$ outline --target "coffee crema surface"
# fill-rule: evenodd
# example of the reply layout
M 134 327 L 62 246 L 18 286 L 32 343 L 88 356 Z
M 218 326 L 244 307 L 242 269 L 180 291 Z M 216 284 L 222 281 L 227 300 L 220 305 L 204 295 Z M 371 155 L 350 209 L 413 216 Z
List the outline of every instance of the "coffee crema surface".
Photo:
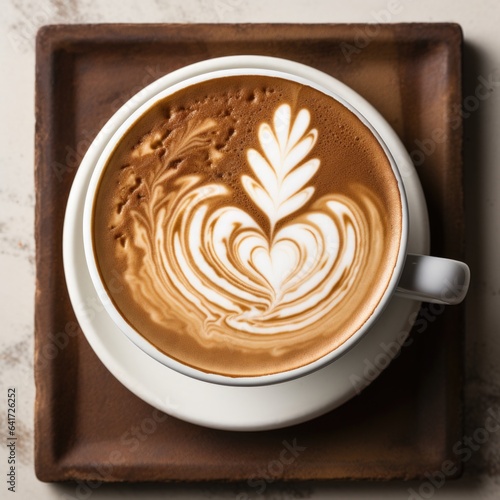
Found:
M 363 326 L 381 300 L 395 269 L 401 239 L 402 209 L 398 184 L 384 151 L 369 129 L 345 106 L 314 88 L 283 79 L 265 76 L 228 76 L 190 86 L 154 104 L 128 131 L 112 153 L 100 179 L 93 214 L 94 249 L 101 277 L 115 306 L 130 325 L 158 349 L 179 362 L 205 372 L 235 377 L 252 377 L 287 371 L 312 363 L 337 348 Z

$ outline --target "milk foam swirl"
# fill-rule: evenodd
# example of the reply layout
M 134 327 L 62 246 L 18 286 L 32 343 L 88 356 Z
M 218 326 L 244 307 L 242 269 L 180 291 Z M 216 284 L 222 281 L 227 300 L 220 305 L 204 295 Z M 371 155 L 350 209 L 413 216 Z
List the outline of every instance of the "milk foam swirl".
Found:
M 336 309 L 362 274 L 368 258 L 380 261 L 383 247 L 376 242 L 381 230 L 379 209 L 367 187 L 355 186 L 356 200 L 345 195 L 327 194 L 311 202 L 316 188 L 311 183 L 320 166 L 320 160 L 310 156 L 318 139 L 318 129 L 310 128 L 310 112 L 302 108 L 293 119 L 291 107 L 285 103 L 276 109 L 272 124 L 262 123 L 258 130 L 258 148 L 248 148 L 246 156 L 252 175 L 242 175 L 239 179 L 250 201 L 269 224 L 263 224 L 242 207 L 233 203 L 231 188 L 227 184 L 207 181 L 202 175 L 191 174 L 173 178 L 168 171 L 154 176 L 148 200 L 130 212 L 131 222 L 125 255 L 127 260 L 125 277 L 135 298 L 158 324 L 179 325 L 195 337 L 208 339 L 215 335 L 230 335 L 242 343 L 248 334 L 265 336 L 310 329 L 326 318 L 334 319 Z M 180 149 L 210 147 L 204 135 L 217 125 L 214 119 L 195 124 L 194 120 L 180 142 Z M 149 154 L 145 146 L 134 153 L 139 156 Z M 118 244 L 116 252 L 124 252 Z

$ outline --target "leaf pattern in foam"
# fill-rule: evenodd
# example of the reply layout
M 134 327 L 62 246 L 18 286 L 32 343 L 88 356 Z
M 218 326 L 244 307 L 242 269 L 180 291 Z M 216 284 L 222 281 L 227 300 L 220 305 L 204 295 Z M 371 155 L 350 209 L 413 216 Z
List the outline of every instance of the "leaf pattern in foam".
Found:
M 318 133 L 316 129 L 307 130 L 310 123 L 310 112 L 305 109 L 300 110 L 292 124 L 291 107 L 287 104 L 283 104 L 276 109 L 273 119 L 273 127 L 264 122 L 259 128 L 258 137 L 262 152 L 252 148 L 247 151 L 247 159 L 256 179 L 246 175 L 242 175 L 242 184 L 247 193 L 253 201 L 268 218 L 273 232 L 277 222 L 304 206 L 314 193 L 314 186 L 305 187 L 318 170 L 320 163 L 319 159 L 310 159 L 302 163 L 313 148 L 316 142 Z

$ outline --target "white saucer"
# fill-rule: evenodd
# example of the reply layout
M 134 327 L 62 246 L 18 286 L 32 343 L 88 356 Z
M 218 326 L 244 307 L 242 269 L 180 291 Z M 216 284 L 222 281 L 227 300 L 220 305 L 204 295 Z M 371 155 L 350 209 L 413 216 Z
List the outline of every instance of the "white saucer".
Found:
M 234 56 L 195 64 L 165 76 L 144 89 L 124 105 L 107 123 L 91 145 L 78 170 L 68 199 L 63 234 L 63 255 L 66 280 L 72 305 L 83 332 L 98 357 L 116 378 L 137 396 L 162 411 L 184 420 L 209 427 L 230 430 L 264 430 L 296 424 L 320 415 L 340 405 L 358 393 L 360 389 L 369 383 L 364 374 L 369 363 L 382 367 L 380 360 L 387 360 L 386 350 L 388 345 L 394 346 L 396 338 L 401 342 L 401 332 L 408 333 L 411 327 L 410 319 L 421 303 L 394 296 L 376 324 L 361 341 L 343 356 L 324 368 L 301 378 L 279 384 L 257 387 L 237 387 L 206 383 L 180 374 L 154 360 L 133 344 L 116 326 L 101 306 L 93 306 L 98 298 L 87 270 L 83 247 L 83 203 L 88 184 L 95 164 L 106 143 L 122 121 L 155 93 L 182 80 L 207 71 L 235 67 L 263 67 L 261 56 L 257 63 L 252 56 Z M 329 88 L 349 101 L 362 104 L 364 117 L 377 124 L 377 130 L 398 163 L 403 163 L 402 176 L 408 199 L 410 226 L 408 252 L 427 255 L 429 248 L 429 232 L 426 207 L 419 180 L 410 160 L 396 135 L 375 110 L 349 88 L 325 74 L 294 62 L 294 72 Z M 288 71 L 291 63 L 282 64 L 279 59 L 267 58 L 269 69 Z

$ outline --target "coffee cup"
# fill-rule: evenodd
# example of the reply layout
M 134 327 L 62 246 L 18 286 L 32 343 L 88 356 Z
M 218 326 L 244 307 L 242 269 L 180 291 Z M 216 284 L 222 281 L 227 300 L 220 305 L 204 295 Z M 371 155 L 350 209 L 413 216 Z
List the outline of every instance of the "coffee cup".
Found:
M 280 60 L 280 71 L 272 69 L 273 58 L 253 57 L 252 68 L 245 67 L 242 55 L 242 67 L 210 70 L 210 61 L 204 74 L 185 79 L 155 94 L 120 126 L 100 155 L 91 179 L 84 204 L 84 248 L 91 280 L 109 316 L 130 340 L 154 359 L 178 372 L 207 382 L 242 386 L 278 383 L 302 376 L 335 361 L 367 334 L 394 296 L 455 305 L 464 299 L 469 284 L 469 269 L 463 262 L 407 252 L 410 225 L 407 198 L 403 185 L 401 165 L 410 161 L 402 145 L 396 155 L 388 149 L 379 131 L 391 128 L 373 108 L 352 90 L 341 96 L 328 86 L 329 77 L 312 69 L 307 78 L 294 62 Z

